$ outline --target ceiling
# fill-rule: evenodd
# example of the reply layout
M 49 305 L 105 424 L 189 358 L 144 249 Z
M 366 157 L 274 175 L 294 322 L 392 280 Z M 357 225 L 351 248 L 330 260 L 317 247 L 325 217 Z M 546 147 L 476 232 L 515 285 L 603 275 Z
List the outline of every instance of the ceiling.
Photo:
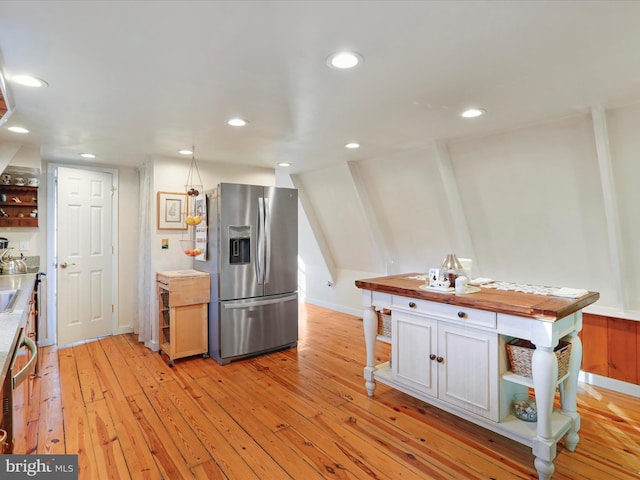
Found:
M 77 159 L 83 151 L 97 154 L 96 162 L 137 166 L 151 156 L 179 157 L 177 150 L 195 145 L 197 161 L 224 161 L 274 168 L 279 161 L 292 162 L 292 174 L 361 159 L 385 157 L 430 147 L 433 141 L 480 136 L 572 115 L 598 105 L 607 108 L 640 102 L 640 2 L 522 1 L 264 1 L 106 1 L 1 1 L 0 6 L 0 68 L 6 80 L 6 97 L 12 111 L 0 129 L 0 141 L 40 146 L 43 159 Z M 353 70 L 337 70 L 326 67 L 329 53 L 349 48 L 363 55 L 364 62 Z M 48 82 L 48 88 L 35 89 L 14 84 L 11 76 L 27 72 Z M 483 107 L 487 115 L 463 120 L 458 114 L 468 106 Z M 242 129 L 225 124 L 230 117 L 242 117 L 250 122 Z M 18 135 L 5 129 L 12 124 L 27 127 L 31 133 Z M 358 150 L 344 149 L 351 140 L 362 144 Z

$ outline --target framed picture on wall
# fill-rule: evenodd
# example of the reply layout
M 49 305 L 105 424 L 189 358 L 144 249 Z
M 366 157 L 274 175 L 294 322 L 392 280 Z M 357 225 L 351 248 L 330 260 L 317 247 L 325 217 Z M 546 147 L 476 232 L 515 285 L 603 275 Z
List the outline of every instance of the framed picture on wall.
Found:
M 167 192 L 157 192 L 157 200 L 158 230 L 186 230 L 187 226 L 185 221 L 187 208 L 187 197 L 186 193 Z

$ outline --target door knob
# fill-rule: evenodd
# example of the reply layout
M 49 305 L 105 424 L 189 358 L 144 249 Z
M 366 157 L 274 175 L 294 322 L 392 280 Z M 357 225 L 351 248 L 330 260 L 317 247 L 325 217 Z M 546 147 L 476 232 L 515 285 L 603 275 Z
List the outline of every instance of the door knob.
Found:
M 61 266 L 59 267 L 65 269 L 70 265 L 75 265 L 77 264 L 73 263 L 68 264 L 67 262 L 64 262 L 58 266 Z

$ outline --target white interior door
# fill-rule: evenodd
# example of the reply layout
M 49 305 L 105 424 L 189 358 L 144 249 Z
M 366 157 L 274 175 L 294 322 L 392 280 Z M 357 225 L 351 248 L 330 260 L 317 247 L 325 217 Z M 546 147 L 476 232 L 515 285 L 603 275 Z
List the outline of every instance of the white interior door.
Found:
M 112 297 L 112 191 L 113 179 L 112 174 L 99 171 L 59 167 L 57 179 L 57 303 L 57 344 L 61 345 L 112 334 L 113 330 Z

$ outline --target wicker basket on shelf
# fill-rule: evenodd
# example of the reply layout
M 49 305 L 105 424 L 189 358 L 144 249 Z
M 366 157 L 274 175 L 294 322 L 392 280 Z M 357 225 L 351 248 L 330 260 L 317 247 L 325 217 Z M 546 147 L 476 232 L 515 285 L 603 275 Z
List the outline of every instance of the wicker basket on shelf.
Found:
M 377 312 L 378 316 L 378 327 L 377 334 L 384 337 L 391 338 L 391 314 L 390 310 L 385 309 Z
M 506 344 L 507 353 L 513 373 L 532 379 L 532 372 L 531 367 L 532 361 L 532 357 L 536 347 L 530 341 L 519 339 L 514 339 Z M 554 350 L 558 364 L 558 379 L 562 378 L 568 373 L 571 350 L 571 342 L 560 341 L 558 345 Z

